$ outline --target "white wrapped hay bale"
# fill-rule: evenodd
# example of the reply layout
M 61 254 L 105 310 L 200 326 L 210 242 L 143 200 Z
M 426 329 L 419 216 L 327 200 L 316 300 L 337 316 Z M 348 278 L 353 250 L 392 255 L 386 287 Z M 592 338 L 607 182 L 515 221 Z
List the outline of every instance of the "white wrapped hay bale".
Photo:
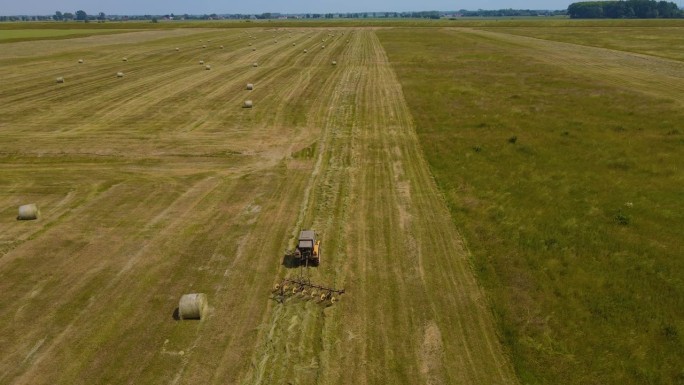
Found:
M 63 77 L 57 77 L 56 79 L 56 83 L 64 83 L 65 81 Z
M 252 108 L 253 106 L 253 102 L 250 100 L 246 100 L 243 105 L 243 108 Z
M 252 83 L 248 83 L 246 86 L 246 90 L 253 90 L 254 86 Z
M 115 75 L 119 78 L 120 78 L 124 77 L 124 73 L 123 72 L 119 72 Z
M 203 293 L 194 293 L 190 294 L 185 294 L 180 298 L 178 308 L 178 315 L 181 320 L 196 319 L 201 319 L 205 316 L 207 305 L 207 296 Z
M 17 220 L 33 220 L 38 219 L 40 213 L 36 204 L 32 203 L 33 204 L 28 204 L 19 206 Z

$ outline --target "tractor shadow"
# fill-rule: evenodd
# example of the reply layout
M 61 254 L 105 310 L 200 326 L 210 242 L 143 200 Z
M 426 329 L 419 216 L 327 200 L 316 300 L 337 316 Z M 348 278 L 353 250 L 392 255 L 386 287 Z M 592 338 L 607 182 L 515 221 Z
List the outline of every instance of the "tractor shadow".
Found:
M 286 254 L 283 256 L 282 265 L 285 267 L 289 269 L 300 268 L 298 267 L 304 266 L 303 265 L 300 259 L 295 257 L 294 255 Z
M 310 261 L 307 264 L 306 260 L 299 259 L 292 255 L 285 254 L 283 257 L 282 264 L 285 268 L 292 269 L 303 267 L 318 267 L 318 263 Z

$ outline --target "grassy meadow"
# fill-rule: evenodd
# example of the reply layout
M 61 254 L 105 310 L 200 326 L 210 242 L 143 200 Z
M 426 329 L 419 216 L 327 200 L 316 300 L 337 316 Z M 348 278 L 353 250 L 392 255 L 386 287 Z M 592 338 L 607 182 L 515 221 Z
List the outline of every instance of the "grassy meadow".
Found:
M 652 60 L 649 68 L 654 79 L 662 68 L 674 68 L 674 74 L 654 92 L 641 91 L 638 80 L 651 79 L 640 66 L 631 67 L 622 50 L 607 58 L 602 50 L 579 49 L 584 68 L 572 68 L 575 57 L 565 57 L 567 45 L 555 45 L 555 40 L 641 52 L 683 59 L 670 44 L 681 40 L 684 30 L 642 29 L 638 40 L 609 28 L 509 29 L 486 33 L 471 29 L 404 29 L 384 30 L 377 32 L 398 75 L 428 162 L 458 227 L 466 238 L 474 267 L 489 296 L 503 339 L 522 384 L 682 384 L 684 380 L 684 243 L 681 238 L 684 221 L 684 101 L 682 93 L 684 62 Z M 518 39 L 510 34 L 529 35 L 549 40 L 541 51 L 531 39 Z M 639 42 L 647 40 L 651 46 L 642 49 Z
M 605 48 L 679 60 L 684 60 L 684 34 L 682 26 L 670 26 L 665 24 L 657 28 L 653 27 L 619 25 L 608 28 L 593 27 L 589 28 L 573 27 L 568 26 L 559 28 L 540 26 L 531 27 L 493 28 L 486 28 L 487 30 L 548 40 Z

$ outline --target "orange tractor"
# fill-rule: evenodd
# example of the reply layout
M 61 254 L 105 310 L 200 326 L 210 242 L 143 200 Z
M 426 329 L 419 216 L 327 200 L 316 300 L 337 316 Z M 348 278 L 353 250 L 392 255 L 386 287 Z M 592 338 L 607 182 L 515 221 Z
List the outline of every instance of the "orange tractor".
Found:
M 320 240 L 315 239 L 317 235 L 314 230 L 301 230 L 297 246 L 293 254 L 294 257 L 299 260 L 300 265 L 307 265 L 318 266 L 320 262 L 321 251 Z

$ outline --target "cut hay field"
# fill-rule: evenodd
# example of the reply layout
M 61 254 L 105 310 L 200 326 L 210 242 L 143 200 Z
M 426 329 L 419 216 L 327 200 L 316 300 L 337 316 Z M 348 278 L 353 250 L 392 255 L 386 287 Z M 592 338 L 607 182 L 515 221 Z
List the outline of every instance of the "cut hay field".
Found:
M 0 232 L 0 346 L 0 384 L 314 384 L 517 384 L 517 379 L 497 335 L 495 320 L 472 270 L 469 255 L 427 166 L 403 92 L 374 29 L 295 29 L 286 30 L 232 29 L 157 30 L 62 40 L 7 43 L 0 52 Z M 320 232 L 324 251 L 321 266 L 308 272 L 314 281 L 347 289 L 338 304 L 326 305 L 294 297 L 281 304 L 271 297 L 271 287 L 282 278 L 300 273 L 281 264 L 284 249 L 291 248 L 298 230 L 310 227 Z M 202 321 L 175 321 L 173 314 L 182 293 L 206 292 L 210 310 Z M 37 221 L 15 221 L 18 205 L 36 202 L 43 213 Z M 253 109 L 240 108 L 247 98 L 254 102 Z
M 55 29 L 0 29 L 0 43 L 35 40 L 56 39 L 68 39 L 78 37 L 89 36 L 99 34 L 109 34 L 122 32 L 121 30 L 103 29 L 79 29 L 75 30 Z
M 457 226 L 463 233 L 473 257 L 475 269 L 489 297 L 504 342 L 522 384 L 684 384 L 684 169 L 684 62 L 681 57 L 683 28 L 587 28 L 580 26 L 560 28 L 529 28 L 396 29 L 377 32 L 402 86 L 425 155 Z

